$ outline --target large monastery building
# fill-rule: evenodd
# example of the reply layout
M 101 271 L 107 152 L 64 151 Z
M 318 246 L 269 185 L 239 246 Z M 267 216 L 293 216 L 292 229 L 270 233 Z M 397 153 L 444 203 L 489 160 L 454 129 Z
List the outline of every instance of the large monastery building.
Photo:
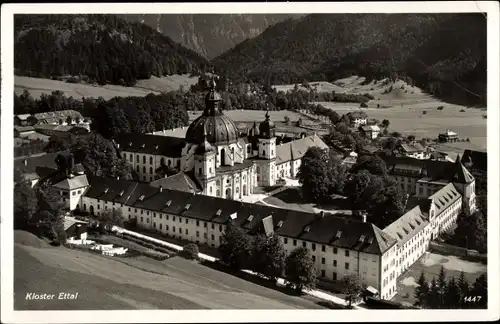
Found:
M 202 115 L 192 122 L 186 132 L 185 138 L 156 135 L 121 134 L 114 140 L 122 157 L 131 164 L 141 181 L 148 182 L 168 188 L 177 186 L 210 196 L 235 199 L 251 194 L 256 186 L 273 186 L 281 178 L 287 177 L 294 178 L 297 174 L 303 156 L 310 147 L 329 148 L 316 134 L 286 142 L 276 136 L 274 123 L 270 119 L 269 113 L 265 114 L 263 121 L 257 127 L 257 123 L 245 134 L 241 134 L 234 122 L 221 110 L 221 95 L 215 91 L 214 82 L 205 98 L 205 109 Z M 175 169 L 181 173 L 173 177 L 164 178 L 161 171 L 166 168 Z

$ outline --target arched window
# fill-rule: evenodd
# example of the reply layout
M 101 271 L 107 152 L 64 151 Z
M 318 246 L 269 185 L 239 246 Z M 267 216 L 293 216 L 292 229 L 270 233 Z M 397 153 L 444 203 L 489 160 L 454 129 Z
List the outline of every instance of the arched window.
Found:
M 274 155 L 274 150 L 271 150 L 271 155 Z
M 139 159 L 139 155 L 136 155 L 136 162 L 139 162 L 140 158 Z
M 216 192 L 216 196 L 219 197 L 220 197 L 220 190 L 217 190 Z
M 153 168 L 151 167 L 149 168 L 150 174 L 153 174 Z
M 169 159 L 168 160 L 168 166 L 171 166 L 172 161 Z
M 136 171 L 138 174 L 139 170 L 139 165 L 136 165 Z
M 153 157 L 150 157 L 149 162 L 151 164 L 153 164 Z
M 220 186 L 220 180 L 217 180 L 216 183 L 217 186 Z
M 130 162 L 133 162 L 133 154 L 130 154 Z
M 165 159 L 162 157 L 160 161 L 161 166 L 164 166 L 165 164 Z
M 143 166 L 143 173 L 146 173 L 146 168 L 147 167 Z
M 209 193 L 212 194 L 212 188 L 210 185 L 209 189 Z
M 143 155 L 143 164 L 146 164 L 146 157 L 147 156 Z
M 262 154 L 265 155 L 266 155 L 266 153 L 264 149 Z

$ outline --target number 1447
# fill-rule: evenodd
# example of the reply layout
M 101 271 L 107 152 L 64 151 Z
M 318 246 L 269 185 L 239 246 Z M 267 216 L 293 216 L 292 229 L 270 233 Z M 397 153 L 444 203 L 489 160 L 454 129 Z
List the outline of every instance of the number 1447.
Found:
M 464 296 L 464 301 L 467 302 L 475 303 L 480 301 L 482 296 L 466 296 L 465 298 Z

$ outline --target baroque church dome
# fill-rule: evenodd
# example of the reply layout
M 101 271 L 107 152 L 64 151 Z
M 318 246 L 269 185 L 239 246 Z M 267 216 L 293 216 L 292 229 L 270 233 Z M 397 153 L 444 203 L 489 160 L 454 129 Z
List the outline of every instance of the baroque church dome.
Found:
M 220 106 L 222 99 L 221 95 L 215 90 L 215 81 L 212 80 L 210 84 L 210 89 L 205 98 L 205 109 L 202 115 L 192 122 L 186 133 L 186 142 L 200 145 L 206 141 L 213 145 L 229 145 L 237 142 L 239 137 L 239 132 L 234 122 L 229 117 L 224 115 Z

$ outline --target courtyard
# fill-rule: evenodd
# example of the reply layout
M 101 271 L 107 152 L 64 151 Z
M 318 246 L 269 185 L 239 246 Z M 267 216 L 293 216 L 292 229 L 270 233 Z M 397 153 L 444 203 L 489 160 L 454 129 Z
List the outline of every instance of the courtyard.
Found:
M 453 277 L 458 278 L 460 275 L 461 271 L 464 271 L 465 277 L 470 284 L 474 282 L 480 275 L 487 272 L 487 265 L 479 262 L 474 262 L 468 261 L 456 256 L 433 253 L 428 252 L 418 260 L 399 278 L 397 287 L 398 293 L 393 300 L 404 304 L 411 305 L 416 301 L 414 294 L 414 289 L 418 286 L 417 281 L 423 271 L 428 283 L 435 277 L 437 279 L 441 266 L 443 266 L 446 273 L 447 278 Z

